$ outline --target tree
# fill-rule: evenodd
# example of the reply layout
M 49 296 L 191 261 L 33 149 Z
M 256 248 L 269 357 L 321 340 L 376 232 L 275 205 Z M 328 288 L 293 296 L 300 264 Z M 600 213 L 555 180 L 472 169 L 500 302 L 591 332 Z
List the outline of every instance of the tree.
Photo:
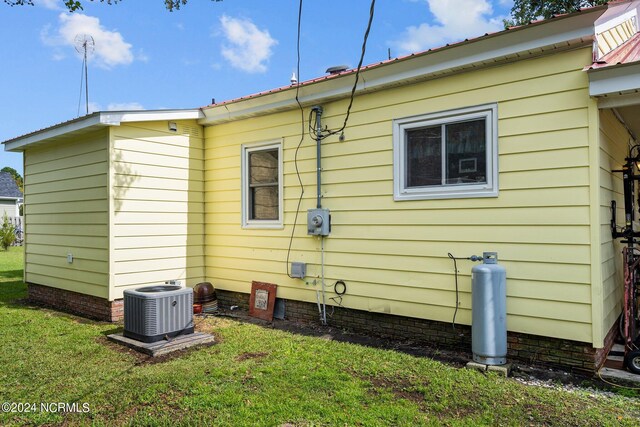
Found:
M 175 10 L 179 10 L 181 6 L 186 5 L 188 0 L 163 0 L 166 8 L 171 12 Z M 74 12 L 79 10 L 83 10 L 82 1 L 74 0 L 64 0 L 64 4 L 70 12 Z M 34 5 L 34 0 L 2 0 L 10 6 Z M 102 3 L 112 4 L 116 4 L 123 0 L 98 0 Z M 218 2 L 223 0 L 210 0 Z M 94 0 L 88 0 L 91 1 L 96 1 Z
M 514 5 L 511 10 L 511 19 L 505 20 L 505 27 L 520 25 L 525 25 L 533 21 L 540 19 L 549 19 L 556 15 L 574 12 L 583 8 L 606 4 L 609 0 L 515 0 Z
M 0 246 L 5 251 L 15 242 L 16 238 L 16 232 L 15 227 L 8 217 L 6 211 L 3 216 L 2 222 L 2 226 L 0 228 Z
M 10 173 L 13 177 L 20 190 L 20 191 L 24 192 L 23 187 L 23 179 L 21 175 L 14 169 L 10 167 L 6 166 L 0 170 L 0 172 L 6 172 Z

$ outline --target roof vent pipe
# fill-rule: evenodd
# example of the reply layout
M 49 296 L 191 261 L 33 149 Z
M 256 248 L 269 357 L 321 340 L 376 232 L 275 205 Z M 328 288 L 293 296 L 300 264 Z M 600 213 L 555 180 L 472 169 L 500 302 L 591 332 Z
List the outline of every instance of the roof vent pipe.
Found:
M 350 68 L 346 65 L 337 65 L 339 66 L 334 66 L 327 69 L 325 73 L 329 73 L 331 75 L 339 74 L 349 69 Z

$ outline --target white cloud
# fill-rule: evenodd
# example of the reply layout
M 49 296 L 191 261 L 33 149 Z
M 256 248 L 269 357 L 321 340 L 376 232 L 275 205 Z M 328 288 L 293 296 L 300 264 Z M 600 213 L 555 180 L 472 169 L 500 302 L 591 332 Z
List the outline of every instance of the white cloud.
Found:
M 35 5 L 44 7 L 44 8 L 52 10 L 63 10 L 63 8 L 59 0 L 35 0 L 34 3 Z
M 94 51 L 89 57 L 89 61 L 94 63 L 100 67 L 108 69 L 118 65 L 127 65 L 133 62 L 134 58 L 132 51 L 132 45 L 126 42 L 120 32 L 108 30 L 101 25 L 98 18 L 76 13 L 72 14 L 62 13 L 59 16 L 59 26 L 54 34 L 50 34 L 50 27 L 44 27 L 41 33 L 41 38 L 45 44 L 52 46 L 64 46 L 75 48 L 75 43 L 76 36 L 86 34 L 93 37 L 95 44 Z
M 150 58 L 149 57 L 143 50 L 144 49 L 139 49 L 137 54 L 135 55 L 135 59 L 142 62 L 146 63 L 149 62 Z
M 60 61 L 66 59 L 67 56 L 61 51 L 57 50 L 55 50 L 52 55 L 52 59 L 55 61 Z
M 89 101 L 88 106 L 89 113 L 93 113 L 99 111 L 101 111 L 101 107 L 99 103 Z
M 136 102 L 127 102 L 123 103 L 109 103 L 107 106 L 106 111 L 121 111 L 140 110 L 144 110 L 144 108 L 140 103 Z
M 435 24 L 422 23 L 418 26 L 411 26 L 406 28 L 404 34 L 397 40 L 391 42 L 402 54 L 424 50 L 428 48 L 438 47 L 448 43 L 464 40 L 466 38 L 477 37 L 489 32 L 495 32 L 503 29 L 502 19 L 507 16 L 495 16 L 491 3 L 487 0 L 425 0 L 435 19 Z
M 104 109 L 101 104 L 96 102 L 89 102 L 89 112 L 91 113 L 99 111 L 125 111 L 140 110 L 144 110 L 144 107 L 140 103 L 136 102 L 110 103 Z
M 249 20 L 239 19 L 233 18 L 223 15 L 220 20 L 222 27 L 223 33 L 227 43 L 223 45 L 221 50 L 223 57 L 229 61 L 233 67 L 251 73 L 261 73 L 267 70 L 266 63 L 272 54 L 272 47 L 279 43 L 272 38 L 268 30 L 261 30 Z

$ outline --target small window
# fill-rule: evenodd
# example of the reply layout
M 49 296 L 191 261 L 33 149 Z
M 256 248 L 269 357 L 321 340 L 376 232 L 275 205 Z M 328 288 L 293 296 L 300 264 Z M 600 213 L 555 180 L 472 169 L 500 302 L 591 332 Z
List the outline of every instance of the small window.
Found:
M 267 143 L 242 146 L 242 226 L 250 228 L 282 228 L 282 164 L 281 143 Z
M 493 104 L 394 120 L 394 200 L 413 200 L 443 198 L 482 197 L 494 197 L 498 195 L 497 152 L 497 106 Z

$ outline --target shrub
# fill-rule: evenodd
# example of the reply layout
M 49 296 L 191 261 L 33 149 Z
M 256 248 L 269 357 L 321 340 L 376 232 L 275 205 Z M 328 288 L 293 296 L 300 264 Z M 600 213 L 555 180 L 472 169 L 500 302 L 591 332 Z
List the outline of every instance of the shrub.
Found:
M 5 211 L 3 216 L 2 225 L 0 229 L 0 245 L 5 252 L 16 240 L 15 226 L 11 223 Z

